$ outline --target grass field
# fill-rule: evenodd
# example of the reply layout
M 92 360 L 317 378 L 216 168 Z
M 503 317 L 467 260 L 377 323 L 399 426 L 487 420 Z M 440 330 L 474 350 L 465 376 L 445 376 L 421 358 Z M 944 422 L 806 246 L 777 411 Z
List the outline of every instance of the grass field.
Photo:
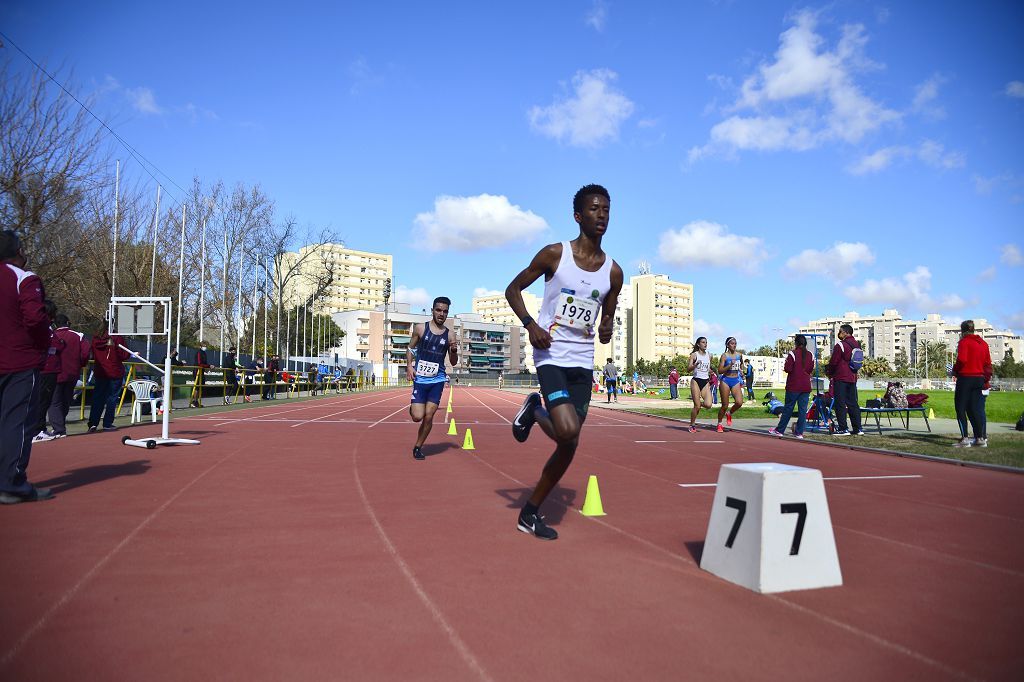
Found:
M 903 432 L 884 435 L 868 435 L 844 439 L 841 444 L 927 455 L 963 461 L 978 462 L 1024 468 L 1024 433 L 1010 433 L 990 434 L 988 448 L 952 448 L 953 439 L 949 435 L 915 432 Z M 837 441 L 836 437 L 807 433 L 806 439 L 833 443 Z

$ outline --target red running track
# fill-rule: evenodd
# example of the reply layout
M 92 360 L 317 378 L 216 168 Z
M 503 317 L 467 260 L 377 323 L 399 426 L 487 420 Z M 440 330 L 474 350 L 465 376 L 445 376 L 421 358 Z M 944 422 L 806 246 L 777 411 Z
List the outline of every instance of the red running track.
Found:
M 543 510 L 561 539 L 544 543 L 515 530 L 516 515 L 552 448 L 539 429 L 521 446 L 512 439 L 509 424 L 521 397 L 491 389 L 456 389 L 454 406 L 460 437 L 447 436 L 440 414 L 421 463 L 410 457 L 416 427 L 407 420 L 407 391 L 380 392 L 179 418 L 171 431 L 203 440 L 201 446 L 144 450 L 120 445 L 124 431 L 76 437 L 36 446 L 30 474 L 37 483 L 55 487 L 57 500 L 3 508 L 0 680 L 393 679 L 456 680 L 868 680 L 1023 679 L 1024 655 L 1019 632 L 1024 620 L 1024 476 L 844 450 L 735 432 L 687 434 L 677 423 L 592 408 L 575 462 Z M 679 483 L 714 483 L 722 463 L 774 461 L 820 469 L 825 477 L 916 475 L 920 478 L 826 481 L 844 582 L 839 588 L 760 595 L 718 579 L 698 568 L 714 488 L 680 488 Z M 578 515 L 589 474 L 598 475 L 606 517 Z M 465 426 L 472 428 L 476 451 L 460 449 Z M 157 432 L 149 425 L 129 430 L 135 436 Z

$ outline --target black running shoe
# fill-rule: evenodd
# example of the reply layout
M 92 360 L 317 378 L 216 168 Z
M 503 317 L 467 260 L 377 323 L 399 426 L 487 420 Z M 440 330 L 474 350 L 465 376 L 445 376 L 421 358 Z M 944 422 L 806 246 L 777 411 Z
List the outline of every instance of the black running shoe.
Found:
M 413 455 L 414 459 L 419 460 L 424 460 L 425 456 L 422 451 L 421 447 L 417 446 L 413 448 Z
M 541 405 L 541 395 L 535 392 L 528 395 L 512 423 L 513 436 L 519 442 L 525 442 L 535 421 L 534 411 Z
M 518 518 L 518 529 L 519 531 L 531 534 L 540 539 L 547 540 L 554 540 L 558 538 L 558 533 L 544 523 L 543 517 L 538 514 L 528 514 L 524 511 L 521 511 Z

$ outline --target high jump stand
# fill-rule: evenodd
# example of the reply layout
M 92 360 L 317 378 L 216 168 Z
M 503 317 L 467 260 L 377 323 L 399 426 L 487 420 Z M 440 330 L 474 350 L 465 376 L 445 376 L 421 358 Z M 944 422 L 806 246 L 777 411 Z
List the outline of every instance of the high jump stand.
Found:
M 112 297 L 108 312 L 108 333 L 126 336 L 166 336 L 166 356 L 163 369 L 122 345 L 120 347 L 134 357 L 142 361 L 163 375 L 163 394 L 164 408 L 162 418 L 162 431 L 160 436 L 135 439 L 125 435 L 122 439 L 123 444 L 135 447 L 154 449 L 159 445 L 200 445 L 198 440 L 170 437 L 169 424 L 173 398 L 171 364 L 171 313 L 172 299 L 168 297 Z M 157 328 L 156 309 L 159 305 L 163 308 L 163 322 L 161 330 Z

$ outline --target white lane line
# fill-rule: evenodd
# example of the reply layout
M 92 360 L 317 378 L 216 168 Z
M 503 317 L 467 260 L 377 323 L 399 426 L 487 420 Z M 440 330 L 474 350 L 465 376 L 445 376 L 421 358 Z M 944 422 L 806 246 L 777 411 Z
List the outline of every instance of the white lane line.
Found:
M 670 441 L 662 440 L 635 440 L 634 443 L 666 443 Z M 682 441 L 672 441 L 675 442 L 684 442 Z
M 377 425 L 385 421 L 399 412 L 403 411 L 403 410 L 407 409 L 407 405 L 403 405 L 390 414 L 379 420 L 370 425 L 368 428 L 372 428 Z
M 347 409 L 325 415 L 298 423 L 291 426 L 291 428 L 295 428 L 305 424 L 314 423 L 318 421 L 363 408 L 385 402 L 389 402 L 398 396 L 390 396 L 390 397 L 380 400 L 360 405 Z
M 864 476 L 842 477 L 824 477 L 823 480 L 828 481 L 839 480 L 837 481 L 848 480 L 871 480 L 894 479 L 901 479 L 922 478 L 924 475 L 885 475 L 881 476 Z M 718 483 L 698 483 L 696 484 L 676 484 L 680 487 L 688 488 L 695 487 L 716 487 Z
M 484 403 L 472 393 L 469 393 L 470 396 L 479 403 L 488 409 L 508 424 L 513 423 L 503 415 Z
M 695 440 L 690 442 L 699 443 L 723 443 L 726 441 L 722 440 Z

